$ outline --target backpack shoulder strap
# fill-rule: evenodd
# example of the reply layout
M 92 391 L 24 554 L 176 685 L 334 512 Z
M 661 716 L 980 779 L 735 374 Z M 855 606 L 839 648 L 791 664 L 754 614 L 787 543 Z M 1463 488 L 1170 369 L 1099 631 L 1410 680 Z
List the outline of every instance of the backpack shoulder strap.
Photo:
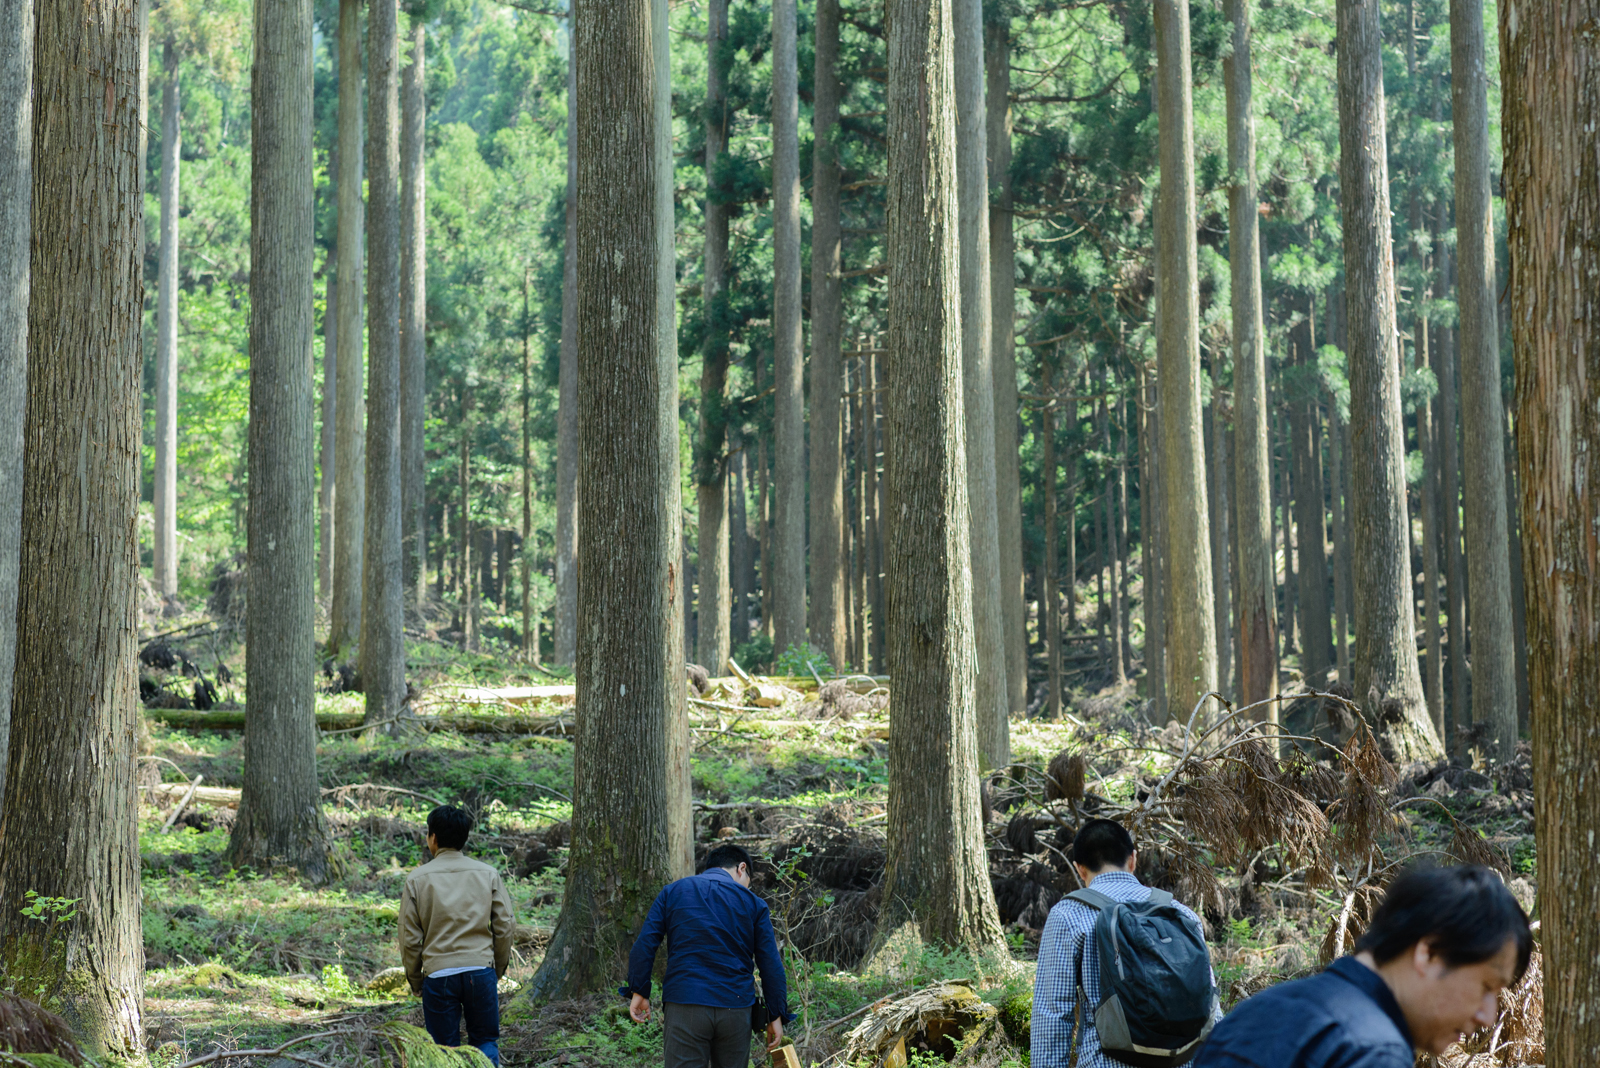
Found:
M 1066 897 L 1097 911 L 1102 911 L 1119 903 L 1103 893 L 1087 888 L 1083 888 L 1068 893 Z
M 1170 905 L 1173 901 L 1173 895 L 1166 891 L 1152 888 L 1146 903 L 1157 906 L 1161 906 Z

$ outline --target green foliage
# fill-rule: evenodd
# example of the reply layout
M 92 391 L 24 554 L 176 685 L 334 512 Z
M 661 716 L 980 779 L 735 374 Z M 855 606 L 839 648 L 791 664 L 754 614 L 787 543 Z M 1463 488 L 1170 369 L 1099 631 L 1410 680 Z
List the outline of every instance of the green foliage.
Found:
M 771 638 L 764 633 L 758 632 L 747 641 L 734 645 L 731 655 L 733 660 L 748 672 L 765 674 L 770 672 L 773 658 L 773 644 Z
M 489 1068 L 491 1062 L 480 1050 L 471 1046 L 447 1047 L 436 1044 L 425 1029 L 399 1021 L 389 1021 L 375 1029 L 381 1040 L 379 1046 L 384 1065 L 388 1068 Z
M 809 642 L 798 645 L 793 645 L 776 657 L 773 664 L 772 673 L 777 675 L 800 678 L 809 678 L 813 672 L 821 676 L 833 675 L 835 671 L 825 651 Z

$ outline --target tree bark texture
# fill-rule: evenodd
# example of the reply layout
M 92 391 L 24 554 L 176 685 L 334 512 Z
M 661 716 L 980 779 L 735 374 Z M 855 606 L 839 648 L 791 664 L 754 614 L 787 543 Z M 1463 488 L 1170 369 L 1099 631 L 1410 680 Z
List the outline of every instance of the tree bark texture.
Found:
M 1165 718 L 1167 714 L 1167 659 L 1165 653 L 1165 602 L 1167 594 L 1165 545 L 1161 443 L 1160 382 L 1147 365 L 1141 372 L 1141 390 L 1147 395 L 1142 408 L 1141 448 L 1145 469 L 1141 484 L 1141 545 L 1143 577 L 1146 592 L 1144 613 L 1145 633 L 1144 658 L 1152 716 Z
M 1524 576 L 1526 581 L 1540 912 L 1547 979 L 1544 992 L 1545 1062 L 1551 1068 L 1577 1068 L 1592 1061 L 1600 1037 L 1600 929 L 1594 922 L 1594 902 L 1600 894 L 1600 867 L 1594 863 L 1596 834 L 1600 832 L 1600 795 L 1592 781 L 1600 759 L 1600 659 L 1596 655 L 1600 610 L 1600 550 L 1594 536 L 1600 505 L 1591 468 L 1600 439 L 1596 360 L 1600 353 L 1600 250 L 1594 241 L 1600 225 L 1600 63 L 1594 51 L 1600 4 L 1592 0 L 1557 3 L 1521 0 L 1499 5 L 1505 183 L 1511 275 L 1510 313 L 1517 356 L 1518 442 Z
M 557 665 L 570 665 L 575 662 L 577 627 L 578 402 L 577 397 L 577 275 L 576 40 L 574 13 L 569 15 L 569 60 L 567 86 L 567 191 L 565 199 L 565 233 L 557 423 L 557 510 L 555 538 L 555 639 L 554 658 Z
M 1008 687 L 998 519 L 989 219 L 988 148 L 982 0 L 952 0 L 955 93 L 963 385 L 973 622 L 976 655 L 977 717 L 980 761 L 986 769 L 1004 768 L 1010 761 Z
M 838 0 L 818 0 L 814 73 L 811 302 L 810 510 L 809 627 L 813 641 L 836 667 L 847 662 L 846 573 L 843 494 L 842 393 L 840 242 L 840 170 L 837 147 L 840 88 L 837 72 L 839 25 Z
M 522 653 L 533 663 L 538 664 L 541 655 L 539 629 L 533 615 L 531 581 L 534 552 L 533 505 L 532 392 L 533 362 L 531 340 L 533 325 L 531 317 L 531 266 L 525 266 L 523 280 L 521 415 L 521 503 L 520 600 Z M 508 541 L 500 557 L 503 577 L 510 555 L 508 531 Z
M 578 707 L 571 851 L 562 911 L 543 964 L 529 986 L 534 998 L 568 997 L 611 987 L 625 972 L 630 945 L 660 887 L 692 870 L 681 624 L 676 349 L 670 334 L 672 269 L 670 155 L 665 150 L 665 0 L 579 0 L 576 13 L 578 266 L 580 461 L 587 478 L 607 492 L 581 496 L 579 634 L 576 676 Z
M 1351 608 L 1351 594 L 1347 568 L 1350 549 L 1344 488 L 1344 470 L 1348 461 L 1344 446 L 1346 428 L 1335 407 L 1331 405 L 1328 427 L 1329 442 L 1328 449 L 1330 478 L 1332 485 L 1330 494 L 1334 549 L 1333 564 L 1336 663 L 1340 681 L 1348 685 L 1352 674 L 1349 653 L 1349 623 Z
M 707 37 L 706 132 L 704 165 L 707 183 L 705 223 L 703 296 L 706 326 L 702 366 L 699 429 L 695 467 L 698 510 L 699 609 L 697 661 L 714 675 L 725 673 L 731 641 L 728 505 L 728 404 L 726 393 L 730 341 L 728 295 L 729 208 L 716 178 L 728 139 L 724 61 L 718 58 L 728 34 L 727 0 L 711 0 L 708 10 Z
M 989 217 L 993 398 L 996 514 L 998 519 L 999 569 L 1009 712 L 1018 713 L 1026 710 L 1028 650 L 1023 564 L 1018 391 L 1015 352 L 1015 247 L 1011 166 L 1012 121 L 1009 102 L 1011 80 L 1009 20 L 985 25 L 986 109 L 990 200 Z
M 400 356 L 400 396 L 402 557 L 405 589 L 419 611 L 426 597 L 426 545 L 424 432 L 426 397 L 426 286 L 425 67 L 426 27 L 422 18 L 409 19 L 410 55 L 401 77 L 402 117 L 400 136 L 401 175 Z
M 806 485 L 801 308 L 796 0 L 775 0 L 773 7 L 773 169 L 774 283 L 773 306 L 775 400 L 773 489 L 774 496 L 772 581 L 775 649 L 779 654 L 806 642 Z
M 1424 652 L 1424 691 L 1430 718 L 1442 743 L 1448 736 L 1444 716 L 1444 682 L 1442 636 L 1439 625 L 1440 549 L 1442 542 L 1439 529 L 1438 459 L 1439 429 L 1434 423 L 1431 402 L 1417 405 L 1417 435 L 1424 461 L 1424 474 L 1419 490 L 1423 523 L 1423 594 L 1419 604 Z M 1418 364 L 1426 367 L 1425 337 L 1419 320 Z
M 177 557 L 176 508 L 178 276 L 180 150 L 181 146 L 179 60 L 176 42 L 169 36 L 163 46 L 162 142 L 159 205 L 158 296 L 156 334 L 156 449 L 153 494 L 153 583 L 164 600 L 177 596 Z
M 1307 684 L 1322 688 L 1332 663 L 1331 613 L 1329 609 L 1326 528 L 1320 457 L 1321 422 L 1317 394 L 1315 340 L 1310 318 L 1306 323 L 1295 332 L 1302 373 L 1299 382 L 1300 395 L 1290 407 L 1291 458 L 1295 474 L 1294 512 L 1299 552 L 1297 575 L 1302 635 L 1302 671 Z
M 1153 0 L 1156 38 L 1161 187 L 1157 208 L 1157 254 L 1163 266 L 1158 276 L 1159 322 L 1157 344 L 1159 362 L 1163 467 L 1166 488 L 1163 530 L 1170 565 L 1166 571 L 1166 653 L 1168 660 L 1168 712 L 1186 722 L 1199 696 L 1217 687 L 1217 664 L 1213 586 L 1207 534 L 1207 501 L 1202 438 L 1198 327 L 1199 323 L 1192 104 L 1188 6 L 1179 0 Z
M 1230 514 L 1227 469 L 1227 437 L 1225 416 L 1221 409 L 1220 376 L 1214 376 L 1211 402 L 1206 413 L 1206 443 L 1208 486 L 1210 551 L 1214 581 L 1214 610 L 1218 655 L 1217 681 L 1223 692 L 1231 692 L 1231 609 Z
M 865 397 L 864 422 L 866 446 L 866 491 L 865 502 L 869 516 L 867 527 L 867 589 L 869 616 L 868 650 L 872 671 L 881 671 L 884 663 L 885 621 L 883 572 L 885 528 L 883 502 L 883 482 L 879 473 L 881 435 L 877 412 L 877 395 L 885 376 L 880 372 L 877 355 L 868 354 L 864 379 Z
M 1340 123 L 1340 185 L 1347 295 L 1347 332 L 1352 440 L 1350 462 L 1354 620 L 1357 642 L 1353 678 L 1356 699 L 1387 738 L 1395 756 L 1402 761 L 1438 759 L 1443 752 L 1426 712 L 1418 669 L 1411 592 L 1403 426 L 1400 400 L 1383 83 L 1378 0 L 1337 0 L 1337 26 Z
M 1470 715 L 1470 671 L 1466 655 L 1468 618 L 1466 597 L 1467 585 L 1463 560 L 1460 488 L 1460 428 L 1458 422 L 1457 353 L 1454 345 L 1446 338 L 1438 348 L 1438 362 L 1440 413 L 1439 431 L 1442 479 L 1439 489 L 1443 516 L 1444 554 L 1441 564 L 1445 577 L 1447 617 L 1446 661 L 1448 665 L 1448 691 L 1444 703 L 1444 720 L 1449 730 L 1465 725 Z M 1441 738 L 1447 751 L 1454 748 L 1454 738 Z M 1440 260 L 1448 261 L 1448 247 L 1441 245 Z
M 980 805 L 964 425 L 954 36 L 950 0 L 913 0 L 896 6 L 888 37 L 888 188 L 889 334 L 886 387 L 889 521 L 885 567 L 890 676 L 921 681 L 898 698 L 889 745 L 888 857 L 878 939 L 881 945 L 910 924 L 930 943 L 978 950 L 1003 944 L 987 870 Z
M 46 989 L 39 1001 L 63 1015 L 93 1051 L 142 1058 L 143 963 L 134 768 L 137 721 L 137 611 L 143 218 L 139 122 L 140 14 L 137 0 L 108 0 L 87 4 L 46 0 L 36 4 L 32 144 L 49 148 L 34 153 L 26 415 L 22 425 L 23 469 L 19 597 L 8 772 L 0 821 L 0 900 L 0 963 L 13 990 Z M 29 890 L 43 897 L 76 899 L 74 917 L 53 927 L 20 912 Z M 19 87 L 13 61 L 8 89 Z
M 1038 599 L 1039 627 L 1045 647 L 1048 694 L 1046 707 L 1049 720 L 1056 721 L 1060 718 L 1062 690 L 1059 589 L 1060 582 L 1057 478 L 1058 468 L 1055 445 L 1055 406 L 1051 399 L 1054 367 L 1047 362 L 1041 386 L 1046 400 L 1041 410 L 1041 462 L 1043 471 L 1044 553 Z M 1069 534 L 1072 527 L 1069 505 Z
M 331 256 L 325 268 L 323 376 L 321 398 L 321 416 L 319 450 L 318 549 L 318 591 L 324 599 L 332 596 L 332 587 L 336 491 L 337 333 L 337 273 Z
M 361 634 L 363 551 L 365 516 L 365 387 L 363 310 L 364 292 L 364 206 L 362 188 L 364 164 L 362 93 L 361 24 L 362 0 L 339 0 L 339 58 L 337 221 L 337 355 L 335 547 L 333 569 L 333 589 L 328 649 L 338 655 L 347 655 Z
M 0 98 L 17 102 L 8 117 L 0 118 L 0 794 L 3 798 L 17 634 L 16 630 L 24 459 L 24 420 L 28 392 L 29 263 L 31 234 L 33 101 L 32 95 L 34 10 L 33 0 L 0 0 Z
M 366 503 L 364 532 L 361 661 L 366 723 L 392 730 L 406 697 L 403 602 L 401 417 L 399 143 L 399 49 L 397 0 L 369 0 L 367 41 L 369 202 L 366 220 L 369 365 L 366 430 Z
M 729 450 L 733 468 L 730 474 L 729 497 L 729 525 L 731 588 L 732 601 L 730 646 L 750 640 L 750 598 L 756 586 L 753 545 L 748 523 L 746 499 L 748 480 L 749 457 L 737 425 L 730 425 Z
M 329 840 L 321 812 L 316 750 L 314 631 L 313 455 L 313 333 L 312 30 L 312 0 L 255 6 L 255 62 L 252 74 L 251 319 L 248 570 L 246 657 L 247 707 L 241 801 L 230 837 L 229 862 L 237 867 L 292 868 L 316 883 L 327 875 Z
M 1455 187 L 1462 421 L 1475 431 L 1464 436 L 1463 463 L 1467 573 L 1472 615 L 1472 721 L 1486 736 L 1482 742 L 1497 759 L 1510 760 L 1517 740 L 1517 703 L 1502 432 L 1506 422 L 1502 403 L 1489 160 L 1486 71 L 1482 0 L 1452 0 L 1450 13 L 1452 113 L 1456 154 Z

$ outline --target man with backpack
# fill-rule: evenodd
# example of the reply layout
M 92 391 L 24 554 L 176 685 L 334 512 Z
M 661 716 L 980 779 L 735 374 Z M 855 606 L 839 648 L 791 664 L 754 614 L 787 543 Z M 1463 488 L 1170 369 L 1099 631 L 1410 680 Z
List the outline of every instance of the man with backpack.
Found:
M 1122 825 L 1102 818 L 1085 822 L 1073 842 L 1071 859 L 1085 889 L 1074 891 L 1051 908 L 1040 945 L 1031 1022 L 1031 1063 L 1034 1068 L 1114 1068 L 1119 1064 L 1156 1068 L 1185 1064 L 1193 1057 L 1221 1013 L 1200 918 L 1165 892 L 1146 887 L 1134 875 L 1137 859 L 1133 838 Z
M 769 1052 L 782 1044 L 783 1025 L 794 1018 L 787 1008 L 786 979 L 767 904 L 750 889 L 752 859 L 741 846 L 726 842 L 709 851 L 701 874 L 669 883 L 656 898 L 630 953 L 627 985 L 618 992 L 630 1000 L 630 1017 L 640 1024 L 650 1019 L 652 973 L 662 940 L 667 943 L 668 961 L 662 986 L 665 1065 L 673 1068 L 747 1068 L 753 1031 L 764 1031 Z M 758 1000 L 751 972 L 759 968 L 765 1001 Z

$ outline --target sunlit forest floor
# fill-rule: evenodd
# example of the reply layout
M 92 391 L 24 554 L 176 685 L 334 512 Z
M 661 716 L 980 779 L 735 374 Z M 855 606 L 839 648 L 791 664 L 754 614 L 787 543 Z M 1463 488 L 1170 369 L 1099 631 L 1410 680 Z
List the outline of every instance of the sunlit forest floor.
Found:
M 425 859 L 425 814 L 436 801 L 464 805 L 479 819 L 467 851 L 501 868 L 518 912 L 517 954 L 501 994 L 505 1064 L 595 1068 L 660 1062 L 661 1019 L 640 1028 L 627 1020 L 621 999 L 603 996 L 534 1009 L 517 991 L 534 974 L 560 908 L 572 779 L 572 743 L 565 737 L 435 731 L 397 740 L 325 735 L 317 755 L 340 873 L 327 886 L 309 887 L 292 871 L 264 874 L 230 870 L 225 855 L 233 811 L 223 798 L 193 802 L 166 832 L 176 797 L 146 788 L 141 810 L 147 1026 L 153 1064 L 169 1067 L 217 1048 L 269 1048 L 294 1037 L 335 1031 L 295 1052 L 352 1065 L 377 1049 L 368 1037 L 387 1020 L 421 1024 L 420 1005 L 397 974 L 396 908 L 405 874 Z M 768 900 L 788 959 L 791 999 L 800 1018 L 789 1030 L 805 1063 L 841 1064 L 861 1055 L 869 1038 L 850 1034 L 907 997 L 944 998 L 964 1023 L 961 1040 L 912 1036 L 905 1064 L 1025 1065 L 1033 962 L 1049 905 L 1075 885 L 1065 863 L 1071 811 L 1125 811 L 1167 776 L 1185 742 L 1180 726 L 1155 730 L 1141 719 L 1132 685 L 1076 696 L 1061 722 L 1013 721 L 1013 765 L 986 795 L 991 873 L 1010 952 L 980 961 L 917 946 L 864 967 L 885 859 L 887 695 L 864 683 L 791 694 L 783 707 L 737 711 L 715 690 L 693 708 L 693 788 L 698 849 L 731 837 L 761 858 L 756 887 Z M 1225 1006 L 1271 983 L 1316 970 L 1346 899 L 1338 889 L 1313 887 L 1288 858 L 1264 849 L 1244 864 L 1181 844 L 1142 852 L 1141 875 L 1176 890 L 1202 911 Z M 1389 797 L 1410 798 L 1392 855 L 1448 850 L 1458 821 L 1500 858 L 1519 896 L 1531 904 L 1533 865 L 1526 757 L 1505 769 L 1404 769 Z M 141 766 L 144 785 L 182 783 L 202 774 L 207 789 L 240 785 L 243 734 L 172 729 L 152 723 L 152 750 Z M 448 682 L 517 686 L 557 680 L 426 642 L 411 649 L 425 695 L 449 692 Z M 1082 781 L 1062 798 L 1045 773 L 1060 754 L 1079 753 Z M 319 712 L 360 712 L 360 694 L 319 695 Z

